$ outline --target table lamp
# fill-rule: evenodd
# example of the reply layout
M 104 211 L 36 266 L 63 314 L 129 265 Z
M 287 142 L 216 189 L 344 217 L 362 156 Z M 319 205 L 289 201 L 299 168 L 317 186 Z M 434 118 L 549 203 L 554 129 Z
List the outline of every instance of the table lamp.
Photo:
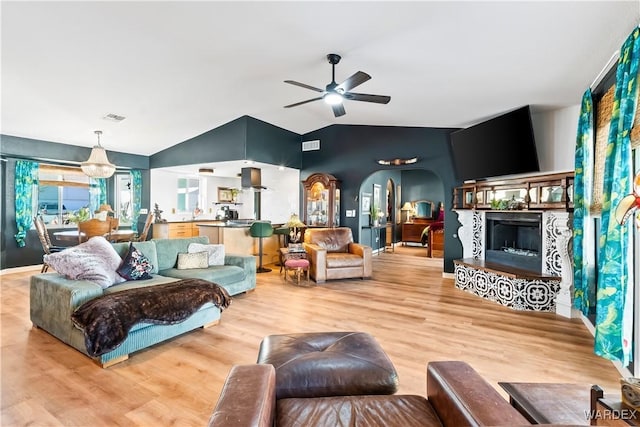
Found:
M 290 217 L 288 222 L 284 225 L 290 229 L 289 238 L 290 238 L 290 242 L 294 243 L 298 243 L 302 234 L 298 229 L 307 226 L 300 220 L 298 215 L 294 213 Z
M 413 211 L 413 207 L 411 203 L 409 202 L 405 202 L 401 209 L 401 211 L 407 211 L 407 216 L 406 221 L 409 221 L 410 219 L 410 212 Z

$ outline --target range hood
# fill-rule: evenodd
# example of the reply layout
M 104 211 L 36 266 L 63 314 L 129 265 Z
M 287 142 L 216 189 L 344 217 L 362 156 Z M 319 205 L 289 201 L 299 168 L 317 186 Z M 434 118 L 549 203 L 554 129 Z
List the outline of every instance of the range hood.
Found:
M 252 167 L 241 168 L 241 184 L 242 188 L 251 188 L 261 190 L 266 188 L 261 185 L 261 169 Z

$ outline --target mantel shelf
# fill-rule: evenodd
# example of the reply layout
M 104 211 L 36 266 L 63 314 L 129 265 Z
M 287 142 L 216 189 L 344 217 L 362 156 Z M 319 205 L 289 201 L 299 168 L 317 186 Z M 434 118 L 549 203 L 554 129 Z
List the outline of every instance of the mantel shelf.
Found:
M 565 172 L 506 179 L 489 180 L 463 184 L 462 186 L 454 188 L 453 201 L 453 209 L 468 209 L 506 211 L 558 210 L 573 211 L 573 193 L 574 171 Z

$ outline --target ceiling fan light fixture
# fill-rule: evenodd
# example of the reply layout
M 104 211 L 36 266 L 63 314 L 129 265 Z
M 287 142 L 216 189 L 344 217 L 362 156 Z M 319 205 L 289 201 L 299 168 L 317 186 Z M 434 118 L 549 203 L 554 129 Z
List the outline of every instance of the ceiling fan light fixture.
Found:
M 337 105 L 342 103 L 343 101 L 343 96 L 336 92 L 329 92 L 323 96 L 323 100 L 329 105 Z
M 98 144 L 92 148 L 92 150 L 88 160 L 81 163 L 81 170 L 88 176 L 92 178 L 108 178 L 112 176 L 116 170 L 116 166 L 109 162 L 105 149 L 100 144 L 100 136 L 103 131 L 97 130 L 93 132 L 97 135 L 98 140 Z

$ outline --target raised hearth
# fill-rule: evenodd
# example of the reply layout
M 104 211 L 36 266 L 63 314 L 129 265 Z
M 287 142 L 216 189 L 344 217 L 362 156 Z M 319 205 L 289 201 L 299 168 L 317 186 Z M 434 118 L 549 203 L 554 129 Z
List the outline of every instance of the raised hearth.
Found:
M 570 213 L 558 211 L 528 212 L 457 210 L 462 227 L 457 231 L 463 247 L 463 259 L 454 261 L 454 273 L 456 287 L 518 310 L 553 311 L 566 317 L 571 317 L 571 299 L 572 269 L 568 249 L 571 233 L 568 223 Z M 530 258 L 536 261 L 526 262 Z M 495 228 L 490 232 L 488 227 Z

